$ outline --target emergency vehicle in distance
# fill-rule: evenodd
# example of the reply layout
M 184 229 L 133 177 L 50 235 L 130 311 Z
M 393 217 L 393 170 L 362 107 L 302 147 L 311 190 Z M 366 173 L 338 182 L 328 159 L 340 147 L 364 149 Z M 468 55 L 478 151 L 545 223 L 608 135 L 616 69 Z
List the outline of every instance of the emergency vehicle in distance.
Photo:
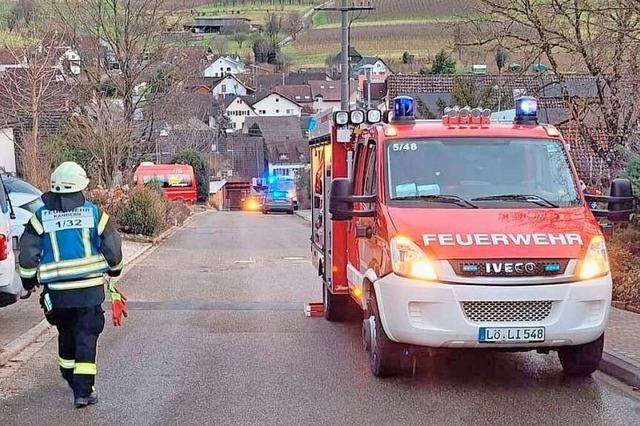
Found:
M 194 171 L 191 165 L 183 164 L 155 164 L 151 162 L 144 162 L 139 165 L 134 174 L 134 183 L 139 187 L 151 182 L 155 182 L 160 184 L 168 200 L 181 200 L 188 203 L 195 203 L 197 200 L 197 186 Z
M 310 122 L 312 201 L 312 260 L 324 283 L 324 317 L 335 322 L 362 312 L 362 332 L 372 374 L 382 376 L 394 375 L 417 348 L 485 348 L 546 353 L 556 350 L 566 374 L 589 375 L 599 366 L 610 306 L 612 282 L 603 232 L 616 221 L 629 220 L 634 204 L 629 180 L 614 179 L 610 196 L 584 196 L 566 144 L 555 127 L 538 123 L 536 98 L 518 98 L 514 123 L 490 123 L 491 110 L 449 108 L 441 121 L 423 121 L 414 119 L 412 98 L 397 97 L 385 120 L 378 110 L 318 113 Z M 608 204 L 608 209 L 590 211 L 586 200 Z

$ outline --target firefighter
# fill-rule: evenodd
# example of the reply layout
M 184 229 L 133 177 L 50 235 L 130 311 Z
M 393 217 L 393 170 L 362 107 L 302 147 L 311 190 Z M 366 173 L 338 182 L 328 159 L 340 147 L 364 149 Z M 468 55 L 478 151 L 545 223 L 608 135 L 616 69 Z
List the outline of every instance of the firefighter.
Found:
M 126 299 L 105 276 L 114 277 L 119 275 L 123 265 L 122 260 L 121 239 L 106 213 L 101 211 L 84 197 L 83 191 L 89 183 L 86 173 L 81 166 L 72 162 L 63 162 L 51 175 L 50 191 L 42 195 L 44 206 L 37 210 L 28 223 L 20 240 L 19 268 L 25 291 L 32 292 L 40 284 L 43 288 L 40 300 L 47 321 L 58 328 L 58 363 L 63 377 L 74 392 L 74 403 L 77 408 L 97 403 L 94 381 L 96 373 L 96 350 L 97 340 L 104 327 L 104 312 L 101 306 L 105 298 L 105 283 L 112 300 L 113 325 L 119 326 L 123 314 L 126 318 Z

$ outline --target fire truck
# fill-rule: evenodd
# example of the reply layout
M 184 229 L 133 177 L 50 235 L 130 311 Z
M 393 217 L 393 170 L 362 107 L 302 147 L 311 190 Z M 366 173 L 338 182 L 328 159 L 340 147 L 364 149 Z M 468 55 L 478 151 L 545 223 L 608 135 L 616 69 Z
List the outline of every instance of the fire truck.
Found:
M 491 122 L 491 111 L 470 107 L 446 109 L 442 120 L 415 120 L 413 98 L 396 97 L 389 112 L 355 110 L 319 113 L 311 119 L 309 129 L 311 158 L 312 206 L 311 258 L 323 283 L 323 315 L 330 322 L 362 317 L 362 334 L 372 374 L 383 377 L 398 373 L 421 348 L 467 348 L 518 351 L 556 352 L 567 375 L 589 375 L 597 368 L 602 355 L 605 330 L 611 303 L 612 281 L 604 238 L 617 222 L 629 220 L 633 210 L 631 183 L 624 179 L 613 179 L 609 196 L 584 195 L 570 155 L 570 148 L 556 127 L 538 123 L 536 98 L 524 96 L 516 100 L 515 120 L 511 122 Z

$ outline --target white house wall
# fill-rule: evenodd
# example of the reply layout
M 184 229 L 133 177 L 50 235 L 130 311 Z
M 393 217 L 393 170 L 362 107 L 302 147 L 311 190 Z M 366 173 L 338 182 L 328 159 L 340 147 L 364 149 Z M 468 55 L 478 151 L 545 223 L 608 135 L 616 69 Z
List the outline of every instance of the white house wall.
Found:
M 302 107 L 295 103 L 277 94 L 271 94 L 252 106 L 259 116 L 294 116 L 301 117 Z
M 212 91 L 213 95 L 217 98 L 231 95 L 234 96 L 243 96 L 247 95 L 247 88 L 239 82 L 233 77 L 226 77 L 215 86 Z
M 251 107 L 243 100 L 238 98 L 232 102 L 226 110 L 224 114 L 228 117 L 230 124 L 230 128 L 227 130 L 230 132 L 236 131 L 242 129 L 247 117 L 250 116 L 255 116 L 257 115 Z
M 12 128 L 4 128 L 0 130 L 0 166 L 7 172 L 12 173 L 16 173 L 16 161 L 15 152 L 14 133 Z
M 222 77 L 225 75 L 232 74 L 232 75 L 245 72 L 244 64 L 229 60 L 229 59 L 224 57 L 220 57 L 205 69 L 204 73 L 204 77 Z

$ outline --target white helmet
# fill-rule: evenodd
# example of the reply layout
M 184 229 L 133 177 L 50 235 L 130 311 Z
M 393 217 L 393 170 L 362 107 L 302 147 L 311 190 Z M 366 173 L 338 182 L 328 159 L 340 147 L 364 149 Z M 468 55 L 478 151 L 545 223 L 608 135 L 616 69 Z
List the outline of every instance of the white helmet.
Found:
M 51 191 L 55 193 L 73 193 L 82 191 L 88 186 L 89 180 L 85 171 L 81 166 L 74 162 L 64 162 L 54 170 L 51 176 Z

